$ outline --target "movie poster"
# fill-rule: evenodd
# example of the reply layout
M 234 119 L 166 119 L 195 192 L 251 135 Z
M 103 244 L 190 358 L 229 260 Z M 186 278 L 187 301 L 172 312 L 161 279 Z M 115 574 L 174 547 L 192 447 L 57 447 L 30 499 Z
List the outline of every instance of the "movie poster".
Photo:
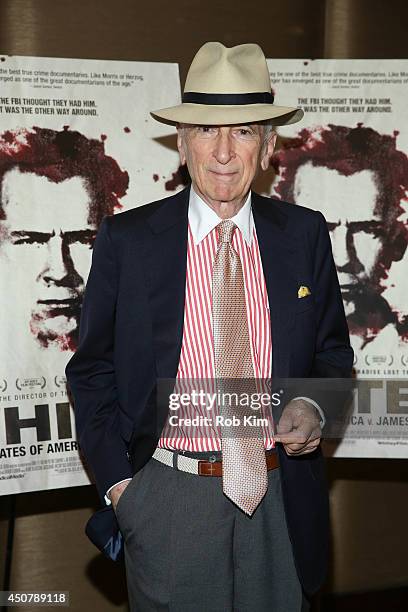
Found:
M 102 218 L 162 197 L 179 185 L 175 178 L 178 166 L 174 130 L 153 120 L 148 111 L 177 103 L 180 89 L 177 64 L 170 64 L 2 56 L 0 60 L 0 442 L 0 494 L 87 484 L 89 480 L 78 452 L 73 411 L 69 404 L 64 369 L 78 342 L 78 328 L 81 304 L 91 260 L 93 242 Z
M 354 369 L 358 380 L 373 379 L 383 386 L 380 390 L 372 389 L 371 408 L 359 406 L 357 398 L 342 444 L 336 443 L 335 456 L 377 457 L 408 457 L 408 403 L 401 392 L 397 410 L 393 402 L 386 402 L 388 379 L 408 379 L 408 228 L 407 224 L 408 154 L 408 107 L 405 94 L 408 86 L 408 60 L 268 60 L 276 103 L 303 107 L 305 118 L 299 123 L 279 129 L 279 149 L 272 160 L 276 175 L 259 186 L 261 190 L 283 200 L 321 211 L 327 222 L 355 358 Z
M 182 186 L 174 130 L 153 120 L 148 111 L 176 103 L 179 95 L 178 67 L 170 64 L 2 56 L 0 68 L 0 494 L 80 485 L 89 483 L 76 443 L 74 416 L 67 394 L 64 368 L 77 345 L 80 308 L 91 260 L 93 240 L 103 217 L 163 197 Z M 337 456 L 362 457 L 408 457 L 408 400 L 401 381 L 408 380 L 408 254 L 407 250 L 408 112 L 404 94 L 408 81 L 408 60 L 279 60 L 268 61 L 277 104 L 302 106 L 306 115 L 300 124 L 279 128 L 279 148 L 273 160 L 274 170 L 261 177 L 256 190 L 322 212 L 327 220 L 355 357 L 355 377 L 365 383 L 372 401 L 360 402 L 358 394 L 367 398 L 367 389 L 357 391 L 342 443 L 326 441 L 326 451 Z

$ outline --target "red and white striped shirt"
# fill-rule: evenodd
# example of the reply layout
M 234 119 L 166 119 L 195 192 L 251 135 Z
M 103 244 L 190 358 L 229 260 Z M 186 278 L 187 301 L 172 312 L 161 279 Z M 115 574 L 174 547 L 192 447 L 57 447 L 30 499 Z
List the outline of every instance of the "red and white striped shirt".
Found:
M 188 233 L 186 283 L 183 336 L 175 390 L 183 392 L 183 379 L 200 379 L 210 387 L 215 375 L 212 317 L 212 273 L 218 240 L 216 227 L 222 220 L 191 188 L 188 217 L 189 224 Z M 240 257 L 243 270 L 247 312 L 254 376 L 258 379 L 269 379 L 271 375 L 272 351 L 270 316 L 268 298 L 251 206 L 250 194 L 244 205 L 237 214 L 232 218 L 237 227 L 233 234 L 232 245 Z M 221 442 L 219 432 L 212 420 L 207 418 L 211 424 L 202 419 L 197 427 L 171 424 L 167 421 L 158 444 L 161 448 L 199 452 L 221 450 Z M 208 418 L 209 414 L 205 406 L 194 405 L 194 407 L 179 407 L 177 411 L 177 422 L 183 417 L 201 416 Z M 263 426 L 265 449 L 274 447 L 273 430 L 270 418 L 267 425 Z M 185 390 L 188 391 L 188 382 Z
M 221 220 L 211 208 L 191 189 L 188 215 L 189 223 L 187 257 L 186 289 L 183 334 L 181 351 L 177 375 L 176 387 L 183 390 L 183 379 L 203 379 L 209 383 L 214 382 L 214 358 L 212 324 L 212 270 L 217 248 L 217 226 Z M 269 379 L 271 375 L 272 351 L 270 316 L 268 298 L 249 195 L 244 205 L 233 219 L 237 227 L 233 235 L 232 245 L 240 257 L 243 269 L 248 322 L 255 379 Z M 214 427 L 173 427 L 167 420 L 157 447 L 195 452 L 214 451 L 221 451 L 220 432 Z M 265 449 L 274 448 L 273 426 L 269 417 L 267 426 L 263 427 Z M 321 426 L 324 426 L 324 415 L 319 406 L 312 400 L 306 397 L 301 398 L 313 404 L 322 417 Z M 114 487 L 124 481 L 119 481 L 110 487 L 105 496 L 106 503 L 110 504 L 109 493 Z M 201 416 L 209 416 L 204 406 L 201 410 Z M 191 407 L 185 411 L 187 417 L 192 417 Z M 194 407 L 194 412 L 200 414 L 200 407 Z M 189 390 L 188 381 L 185 388 Z M 208 391 L 214 391 L 213 387 Z

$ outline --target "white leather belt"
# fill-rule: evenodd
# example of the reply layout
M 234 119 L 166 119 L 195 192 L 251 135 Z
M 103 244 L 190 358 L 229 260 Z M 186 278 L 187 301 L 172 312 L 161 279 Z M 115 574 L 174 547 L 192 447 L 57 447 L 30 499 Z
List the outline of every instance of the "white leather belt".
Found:
M 213 458 L 210 454 L 204 453 L 206 458 L 200 459 L 185 456 L 181 453 L 161 448 L 157 448 L 153 454 L 152 457 L 162 463 L 174 469 L 179 470 L 193 474 L 203 476 L 222 477 L 222 461 L 214 456 Z M 267 469 L 268 471 L 280 467 L 277 451 L 272 449 L 267 451 L 265 456 Z
M 166 465 L 173 468 L 193 474 L 199 474 L 199 464 L 200 460 L 189 457 L 184 456 L 184 455 L 167 449 L 161 448 L 157 448 L 153 454 L 153 458 Z

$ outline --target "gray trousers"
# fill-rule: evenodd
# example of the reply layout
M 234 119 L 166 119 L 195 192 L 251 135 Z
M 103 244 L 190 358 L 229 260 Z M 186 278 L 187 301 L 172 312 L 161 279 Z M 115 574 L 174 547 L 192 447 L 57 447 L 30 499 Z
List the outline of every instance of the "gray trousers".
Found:
M 269 483 L 267 493 L 251 519 L 223 495 L 221 478 L 194 475 L 175 470 L 152 459 L 134 477 L 119 500 L 116 512 L 125 543 L 125 560 L 130 610 L 134 612 L 300 612 L 308 609 L 296 572 L 283 509 L 279 468 L 268 472 Z

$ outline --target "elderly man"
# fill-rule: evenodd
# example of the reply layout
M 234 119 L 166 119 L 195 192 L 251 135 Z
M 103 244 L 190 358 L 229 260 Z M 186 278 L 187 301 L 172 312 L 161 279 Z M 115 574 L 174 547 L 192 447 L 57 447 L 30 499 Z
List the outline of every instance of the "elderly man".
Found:
M 266 60 L 260 48 L 252 43 L 226 49 L 221 43 L 207 43 L 196 53 L 187 78 L 182 105 L 154 112 L 154 118 L 178 126 L 178 145 L 182 163 L 187 163 L 192 185 L 176 195 L 105 220 L 98 235 L 82 313 L 80 346 L 66 370 L 75 400 L 79 441 L 93 471 L 100 495 L 112 504 L 123 539 L 131 610 L 160 610 L 218 612 L 230 610 L 295 612 L 307 608 L 306 596 L 321 587 L 327 564 L 328 506 L 320 448 L 322 414 L 331 408 L 311 398 L 288 396 L 275 430 L 267 418 L 245 433 L 241 411 L 220 406 L 220 415 L 238 423 L 234 433 L 208 415 L 207 407 L 192 403 L 186 407 L 200 418 L 191 429 L 189 419 L 174 419 L 158 400 L 160 381 L 174 378 L 181 389 L 185 380 L 204 380 L 204 384 L 237 380 L 249 384 L 250 380 L 315 376 L 349 377 L 353 357 L 327 230 L 322 213 L 252 194 L 250 186 L 258 170 L 268 168 L 276 136 L 271 126 L 291 123 L 303 117 L 299 109 L 274 106 Z M 96 513 L 88 525 L 88 534 L 111 558 L 117 558 L 120 541 L 109 526 L 114 515 L 110 506 Z

